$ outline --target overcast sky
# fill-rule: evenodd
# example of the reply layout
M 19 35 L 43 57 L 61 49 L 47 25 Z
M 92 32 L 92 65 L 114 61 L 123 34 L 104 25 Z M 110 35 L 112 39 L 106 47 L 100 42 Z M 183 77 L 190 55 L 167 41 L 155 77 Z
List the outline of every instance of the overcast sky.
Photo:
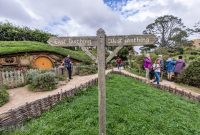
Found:
M 141 34 L 142 32 L 148 24 L 153 22 L 157 17 L 168 14 L 176 16 L 183 19 L 184 24 L 188 27 L 192 27 L 196 22 L 200 21 L 200 0 L 0 0 L 0 22 L 8 21 L 18 25 L 28 26 L 32 28 L 37 28 L 62 36 L 92 35 L 96 35 L 96 30 L 101 27 L 105 30 L 107 35 L 126 34 Z

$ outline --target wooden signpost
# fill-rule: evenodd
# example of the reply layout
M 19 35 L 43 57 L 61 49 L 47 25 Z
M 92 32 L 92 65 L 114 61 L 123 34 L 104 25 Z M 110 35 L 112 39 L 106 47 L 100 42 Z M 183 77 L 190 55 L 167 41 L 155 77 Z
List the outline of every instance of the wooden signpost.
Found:
M 99 135 L 106 135 L 106 104 L 105 83 L 105 69 L 106 63 L 108 63 L 120 50 L 123 46 L 129 46 L 150 45 L 155 43 L 156 39 L 157 38 L 153 35 L 131 35 L 111 36 L 106 36 L 105 32 L 104 30 L 100 28 L 97 32 L 97 36 L 73 37 L 52 37 L 47 41 L 50 45 L 60 47 L 77 47 L 77 46 L 81 47 L 84 52 L 93 60 L 96 60 L 94 56 L 89 52 L 86 47 L 97 47 L 97 53 L 98 73 L 98 95 L 99 115 Z M 105 47 L 108 46 L 117 46 L 117 47 L 110 56 L 109 55 L 107 59 L 105 59 Z

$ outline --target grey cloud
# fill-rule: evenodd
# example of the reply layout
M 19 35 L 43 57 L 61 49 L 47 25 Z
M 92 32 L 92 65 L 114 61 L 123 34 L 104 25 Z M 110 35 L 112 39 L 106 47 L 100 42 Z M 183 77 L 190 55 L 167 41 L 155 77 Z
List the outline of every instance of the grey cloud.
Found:
M 151 0 L 151 4 L 144 7 L 144 9 L 140 9 L 140 12 L 136 15 L 141 15 L 142 10 L 146 10 L 152 12 L 156 17 L 147 17 L 144 21 L 140 22 L 135 17 L 135 22 L 127 20 L 127 18 L 123 18 L 120 13 L 112 11 L 107 5 L 103 3 L 103 0 L 21 0 L 25 7 L 40 17 L 38 20 L 36 20 L 30 17 L 19 3 L 15 2 L 15 0 L 0 0 L 0 16 L 2 16 L 5 18 L 10 18 L 19 22 L 22 21 L 24 25 L 29 21 L 28 26 L 36 28 L 47 28 L 52 32 L 62 35 L 94 35 L 97 29 L 101 27 L 105 29 L 105 30 L 108 35 L 112 34 L 141 34 L 147 25 L 153 21 L 157 17 L 161 15 L 162 11 L 166 11 L 168 13 L 182 18 L 186 25 L 191 26 L 198 21 L 200 9 L 198 8 L 199 2 L 193 7 L 195 8 L 189 8 L 184 5 L 174 1 L 170 0 L 164 0 L 168 5 L 161 5 L 155 0 Z M 52 26 L 49 25 L 56 22 L 61 21 L 64 16 L 69 17 L 71 21 L 62 22 Z
M 21 6 L 21 5 L 14 0 L 0 0 L 0 16 L 3 18 L 9 19 L 16 20 L 23 22 L 30 22 L 31 20 L 31 18 Z

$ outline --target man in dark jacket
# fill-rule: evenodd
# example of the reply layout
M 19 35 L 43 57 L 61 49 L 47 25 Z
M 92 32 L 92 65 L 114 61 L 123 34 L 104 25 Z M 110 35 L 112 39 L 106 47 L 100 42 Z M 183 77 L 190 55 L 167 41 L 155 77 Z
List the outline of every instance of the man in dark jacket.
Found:
M 71 77 L 72 75 L 72 64 L 69 54 L 64 60 L 64 66 L 67 68 L 69 80 L 73 78 Z

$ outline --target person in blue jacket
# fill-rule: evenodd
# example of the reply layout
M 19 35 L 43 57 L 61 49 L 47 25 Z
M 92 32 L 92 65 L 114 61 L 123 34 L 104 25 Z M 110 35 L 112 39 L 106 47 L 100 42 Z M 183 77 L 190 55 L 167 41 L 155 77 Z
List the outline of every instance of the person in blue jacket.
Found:
M 172 58 L 168 58 L 166 62 L 166 68 L 167 74 L 167 78 L 170 82 L 172 79 L 173 74 L 174 76 L 174 72 L 176 61 L 175 62 Z

